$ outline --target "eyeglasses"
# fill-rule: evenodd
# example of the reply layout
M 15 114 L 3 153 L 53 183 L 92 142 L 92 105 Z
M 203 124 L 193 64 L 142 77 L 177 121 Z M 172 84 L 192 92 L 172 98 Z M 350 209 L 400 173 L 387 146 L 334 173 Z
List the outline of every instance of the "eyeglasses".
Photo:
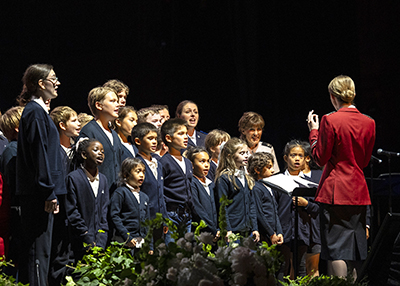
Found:
M 58 81 L 59 83 L 58 78 L 59 77 L 54 77 L 56 78 L 47 78 L 43 80 L 48 80 L 50 82 L 55 86 Z

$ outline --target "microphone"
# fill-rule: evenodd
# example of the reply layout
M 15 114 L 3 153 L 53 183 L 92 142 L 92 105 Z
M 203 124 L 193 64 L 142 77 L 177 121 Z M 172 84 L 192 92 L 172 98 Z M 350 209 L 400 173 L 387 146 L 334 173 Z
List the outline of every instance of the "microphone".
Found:
M 391 156 L 400 157 L 400 153 L 397 152 L 385 151 L 381 149 L 378 149 L 377 152 L 377 154 L 381 155 L 385 155 L 389 157 Z
M 382 163 L 382 160 L 372 155 L 371 156 L 371 161 L 378 164 Z

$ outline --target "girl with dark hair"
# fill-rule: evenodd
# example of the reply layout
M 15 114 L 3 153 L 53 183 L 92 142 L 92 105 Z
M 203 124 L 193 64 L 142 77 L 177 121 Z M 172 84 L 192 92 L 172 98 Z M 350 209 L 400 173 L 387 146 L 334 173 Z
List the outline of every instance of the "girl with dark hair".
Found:
M 104 150 L 102 144 L 95 139 L 80 138 L 75 147 L 76 151 L 72 160 L 72 164 L 76 167 L 76 170 L 68 174 L 66 181 L 68 194 L 67 193 L 66 207 L 67 215 L 70 227 L 71 227 L 72 245 L 71 245 L 75 261 L 76 262 L 83 257 L 85 250 L 83 243 L 90 244 L 105 248 L 107 240 L 108 227 L 107 218 L 107 211 L 109 200 L 109 190 L 106 177 L 98 171 L 98 167 L 104 162 Z
M 47 285 L 53 225 L 53 214 L 58 212 L 57 195 L 64 195 L 66 192 L 59 148 L 59 135 L 57 129 L 49 115 L 45 102 L 58 97 L 57 90 L 60 83 L 51 65 L 41 64 L 36 64 L 28 67 L 23 77 L 23 89 L 18 99 L 19 104 L 25 107 L 20 121 L 18 134 L 16 192 L 20 199 L 21 209 L 21 218 L 23 233 L 22 253 L 19 276 L 20 281 L 32 285 Z

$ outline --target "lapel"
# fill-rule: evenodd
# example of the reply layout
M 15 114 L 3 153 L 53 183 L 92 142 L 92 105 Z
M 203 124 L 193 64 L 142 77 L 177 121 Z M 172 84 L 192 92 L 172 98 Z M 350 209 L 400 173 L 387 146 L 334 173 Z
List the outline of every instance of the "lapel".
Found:
M 96 121 L 96 120 L 93 119 L 92 121 L 94 124 L 92 125 L 96 126 L 93 128 L 97 129 L 97 133 L 102 135 L 99 135 L 103 137 L 103 141 L 104 139 L 112 150 L 113 149 L 112 146 L 111 142 L 105 132 L 99 125 Z M 111 129 L 111 132 L 113 137 L 114 145 L 115 143 L 115 137 L 112 131 Z
M 169 156 L 169 160 L 177 167 L 174 168 L 176 168 L 180 171 L 183 176 L 187 177 L 188 173 L 188 168 L 187 164 L 188 165 L 185 160 L 185 157 L 182 156 L 182 159 L 185 163 L 186 173 L 186 175 L 183 171 L 180 165 L 176 162 L 175 158 L 173 158 L 173 157 L 169 152 L 164 155 L 165 156 Z
M 90 195 L 94 201 L 95 200 L 96 200 L 96 196 L 95 198 L 93 190 L 90 184 L 87 176 L 86 175 L 85 171 L 80 167 L 78 168 L 80 169 L 78 169 L 82 178 L 85 183 L 83 184 L 86 184 L 86 189 L 89 190 Z M 99 191 L 100 189 L 100 183 L 99 185 Z M 98 191 L 98 195 L 97 197 L 99 197 L 99 193 Z

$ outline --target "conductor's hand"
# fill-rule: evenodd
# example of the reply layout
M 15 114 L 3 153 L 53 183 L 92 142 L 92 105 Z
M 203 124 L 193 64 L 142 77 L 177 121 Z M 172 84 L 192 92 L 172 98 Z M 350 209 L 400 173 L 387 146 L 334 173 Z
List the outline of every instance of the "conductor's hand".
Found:
M 50 201 L 45 201 L 45 206 L 44 210 L 49 213 L 51 213 L 57 210 L 57 199 L 54 199 Z
M 313 110 L 311 111 L 310 111 L 307 118 L 307 122 L 309 130 L 310 131 L 314 129 L 317 130 L 319 129 L 319 120 L 318 115 L 314 114 L 314 110 Z

